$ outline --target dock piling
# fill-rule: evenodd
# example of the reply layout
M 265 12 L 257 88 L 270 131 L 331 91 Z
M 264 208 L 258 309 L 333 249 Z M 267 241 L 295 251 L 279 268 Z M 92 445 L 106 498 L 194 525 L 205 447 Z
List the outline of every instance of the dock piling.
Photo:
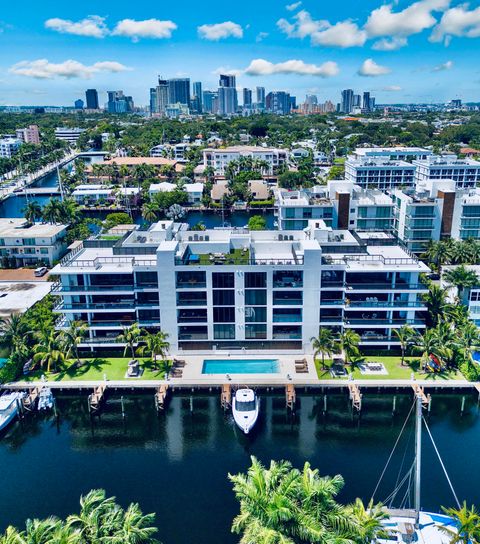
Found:
M 168 385 L 161 385 L 157 390 L 155 394 L 155 405 L 157 412 L 164 409 L 165 407 L 166 398 L 168 393 Z
M 352 402 L 352 407 L 358 411 L 359 412 L 361 411 L 362 403 L 362 395 L 358 386 L 359 385 L 353 384 L 355 383 L 351 383 L 349 384 L 348 385 L 349 393 L 349 397 Z
M 396 395 L 394 395 L 393 398 L 392 411 L 392 415 L 395 415 L 396 409 Z
M 287 384 L 285 388 L 286 406 L 289 409 L 293 411 L 295 407 L 296 399 L 296 395 L 295 388 L 293 384 Z
M 224 410 L 227 410 L 231 405 L 231 385 L 229 384 L 224 384 L 223 386 L 222 384 L 221 399 L 221 405 Z

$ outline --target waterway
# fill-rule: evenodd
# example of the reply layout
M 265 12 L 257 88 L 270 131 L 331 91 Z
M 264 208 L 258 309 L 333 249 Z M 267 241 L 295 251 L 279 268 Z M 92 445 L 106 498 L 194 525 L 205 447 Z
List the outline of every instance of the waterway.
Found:
M 0 440 L 0 465 L 2 472 L 0 491 L 0 531 L 10 524 L 21 524 L 26 517 L 54 515 L 64 516 L 77 510 L 79 495 L 93 488 L 103 487 L 123 504 L 138 500 L 144 512 L 157 512 L 158 537 L 166 544 L 221 542 L 227 544 L 238 542 L 238 537 L 230 533 L 231 520 L 239 510 L 226 474 L 245 471 L 253 454 L 266 463 L 271 459 L 287 459 L 300 468 L 306 459 L 323 474 L 342 474 L 347 482 L 339 500 L 350 501 L 357 496 L 369 499 L 413 401 L 412 395 L 396 394 L 396 415 L 392 416 L 393 395 L 389 393 L 364 394 L 362 416 L 352 415 L 347 394 L 328 394 L 327 413 L 323 415 L 324 399 L 322 394 L 302 393 L 297 398 L 297 409 L 294 417 L 286 411 L 283 396 L 262 395 L 261 416 L 252 435 L 247 437 L 236 431 L 231 415 L 222 411 L 218 394 L 197 393 L 181 396 L 176 392 L 169 402 L 166 412 L 159 415 L 154 411 L 153 393 L 124 396 L 125 420 L 122 416 L 120 396 L 109 396 L 102 414 L 92 421 L 87 413 L 87 396 L 58 396 L 59 421 L 52 415 L 33 415 L 13 425 Z M 480 421 L 476 395 L 466 394 L 465 412 L 461 416 L 462 395 L 432 391 L 433 400 L 428 422 L 460 499 L 480 504 L 480 472 L 477 467 L 480 442 Z M 424 432 L 422 502 L 424 509 L 439 510 L 441 505 L 453 505 L 453 500 L 428 438 Z M 407 428 L 377 498 L 385 498 L 395 486 L 400 465 L 409 466 L 413 457 L 413 421 Z

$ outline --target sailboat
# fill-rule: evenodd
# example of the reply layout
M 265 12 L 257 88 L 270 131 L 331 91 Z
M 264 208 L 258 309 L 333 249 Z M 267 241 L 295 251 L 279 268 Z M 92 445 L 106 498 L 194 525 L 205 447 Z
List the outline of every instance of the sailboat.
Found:
M 376 540 L 378 544 L 408 543 L 429 544 L 449 544 L 452 538 L 443 532 L 441 528 L 448 528 L 455 531 L 456 523 L 454 519 L 445 515 L 421 511 L 421 470 L 423 403 L 422 395 L 417 393 L 415 407 L 416 420 L 415 433 L 414 487 L 414 509 L 388 509 L 389 517 L 384 523 L 385 528 L 390 534 L 390 538 Z M 460 505 L 430 432 L 427 425 L 427 430 L 446 476 L 458 507 Z
M 240 429 L 246 434 L 248 434 L 255 424 L 258 418 L 259 412 L 260 399 L 251 388 L 241 388 L 236 391 L 232 407 L 232 411 L 235 422 Z

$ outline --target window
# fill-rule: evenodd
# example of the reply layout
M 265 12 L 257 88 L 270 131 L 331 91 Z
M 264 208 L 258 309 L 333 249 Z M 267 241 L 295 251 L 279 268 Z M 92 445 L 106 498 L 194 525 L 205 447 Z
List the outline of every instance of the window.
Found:
M 266 305 L 267 294 L 266 290 L 245 290 L 245 305 L 262 305 L 260 306 Z
M 207 322 L 207 309 L 182 309 L 178 310 L 177 317 L 179 323 L 190 323 L 198 322 L 202 323 Z
M 213 290 L 213 306 L 231 306 L 235 305 L 235 294 L 234 290 Z
M 245 339 L 266 339 L 267 335 L 267 331 L 266 324 L 246 324 L 245 327 Z
M 196 292 L 181 292 L 177 293 L 177 306 L 203 306 L 207 305 L 207 297 L 206 292 L 194 291 Z
M 212 278 L 213 288 L 234 288 L 234 273 L 213 273 Z
M 44 255 L 48 254 L 48 248 L 40 248 L 40 253 Z
M 266 322 L 266 307 L 258 307 L 247 306 L 245 309 L 245 322 Z
M 281 326 L 273 326 L 273 339 L 302 339 L 302 326 L 287 326 L 283 325 Z
M 95 286 L 104 286 L 109 287 L 120 286 L 133 286 L 133 274 L 90 274 L 90 285 Z
M 23 245 L 35 245 L 35 238 L 26 238 L 22 240 Z
M 248 271 L 245 275 L 245 288 L 266 288 L 266 273 L 262 272 L 254 273 Z
M 206 273 L 203 271 L 183 271 L 176 273 L 176 284 L 177 288 L 197 288 L 206 287 Z
M 157 286 L 158 284 L 158 279 L 157 272 L 136 272 L 135 277 L 137 286 L 138 285 L 148 285 Z
M 275 291 L 273 295 L 273 305 L 302 305 L 303 302 L 302 291 Z
M 235 339 L 235 325 L 214 325 L 214 339 Z
M 213 311 L 214 323 L 235 323 L 235 307 L 214 307 Z
M 208 330 L 207 326 L 178 326 L 178 332 L 179 340 L 203 340 L 208 339 Z
M 302 322 L 302 308 L 289 308 L 287 309 L 273 309 L 273 322 L 287 323 L 288 322 Z
M 273 286 L 275 287 L 288 288 L 292 287 L 294 288 L 303 286 L 303 272 L 299 271 L 293 271 L 286 270 L 282 271 L 275 271 L 273 274 Z

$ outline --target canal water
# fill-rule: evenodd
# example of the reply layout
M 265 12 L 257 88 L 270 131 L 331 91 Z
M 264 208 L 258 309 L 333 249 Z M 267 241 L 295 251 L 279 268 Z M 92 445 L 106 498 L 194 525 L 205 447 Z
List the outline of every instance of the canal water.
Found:
M 164 413 L 156 414 L 152 394 L 126 395 L 124 401 L 125 419 L 122 418 L 122 403 L 119 396 L 109 396 L 102 414 L 90 420 L 86 396 L 58 396 L 59 421 L 52 415 L 32 415 L 13 425 L 0 440 L 0 465 L 2 472 L 0 491 L 0 531 L 10 524 L 19 525 L 28 517 L 63 516 L 78 510 L 78 496 L 93 488 L 104 488 L 123 504 L 138 500 L 144 512 L 157 512 L 158 537 L 166 544 L 221 542 L 227 544 L 238 542 L 238 537 L 230 533 L 231 521 L 239 509 L 226 474 L 246 471 L 252 454 L 266 463 L 271 459 L 287 459 L 300 468 L 306 459 L 324 475 L 342 474 L 347 482 L 339 500 L 351 501 L 358 496 L 369 499 L 412 404 L 412 395 L 396 395 L 396 414 L 392 416 L 393 394 L 364 394 L 362 416 L 352 415 L 347 394 L 328 394 L 326 415 L 323 394 L 303 393 L 297 397 L 297 409 L 294 416 L 286 412 L 284 396 L 262 394 L 261 416 L 252 435 L 246 437 L 236 430 L 231 415 L 222 411 L 218 394 L 195 393 L 181 397 L 176 391 Z M 462 395 L 434 392 L 428 423 L 460 499 L 480 504 L 480 472 L 477 467 L 480 441 L 480 422 L 476 395 L 466 394 L 465 412 L 461 415 Z M 453 505 L 453 499 L 427 435 L 424 431 L 422 500 L 423 508 L 438 511 L 441 505 Z M 413 457 L 413 424 L 408 424 L 376 498 L 385 498 L 395 486 L 401 469 L 411 465 Z

